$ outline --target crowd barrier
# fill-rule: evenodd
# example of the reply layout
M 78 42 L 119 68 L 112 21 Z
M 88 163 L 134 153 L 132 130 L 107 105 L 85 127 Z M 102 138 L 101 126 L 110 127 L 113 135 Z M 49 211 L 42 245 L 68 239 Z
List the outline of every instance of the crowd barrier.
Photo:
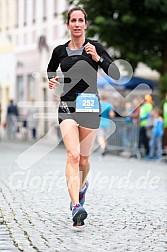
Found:
M 114 118 L 112 120 L 115 125 L 115 131 L 111 134 L 107 140 L 108 144 L 108 150 L 122 151 L 126 151 L 131 154 L 130 155 L 134 156 L 133 155 L 137 156 L 137 158 L 141 158 L 141 154 L 138 146 L 139 140 L 139 127 L 136 121 L 135 120 L 129 121 L 125 118 Z

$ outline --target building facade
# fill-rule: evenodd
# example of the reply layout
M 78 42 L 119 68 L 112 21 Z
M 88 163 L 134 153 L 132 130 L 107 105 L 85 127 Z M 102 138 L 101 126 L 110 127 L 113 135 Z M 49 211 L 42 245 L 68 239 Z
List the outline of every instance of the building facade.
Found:
M 50 124 L 47 119 L 47 114 L 52 110 L 47 105 L 47 101 L 53 100 L 52 94 L 48 88 L 46 77 L 46 70 L 52 49 L 57 45 L 63 43 L 66 39 L 64 22 L 62 12 L 67 8 L 65 0 L 16 0 L 16 16 L 15 25 L 16 27 L 14 35 L 14 43 L 16 46 L 15 50 L 16 64 L 16 92 L 15 94 L 16 100 L 20 102 L 25 101 L 29 101 L 33 99 L 40 101 L 39 108 L 40 117 L 39 119 L 40 123 L 39 125 L 40 133 L 39 131 L 40 136 L 46 133 Z
M 48 105 L 47 101 L 54 101 L 54 97 L 52 93 L 48 88 L 46 76 L 46 70 L 53 48 L 59 44 L 64 43 L 67 39 L 66 32 L 62 12 L 68 8 L 67 1 L 63 0 L 0 0 L 1 13 L 6 13 L 1 18 L 5 24 L 1 25 L 1 35 L 3 27 L 3 36 L 7 37 L 10 36 L 12 44 L 10 54 L 12 51 L 13 60 L 8 59 L 13 68 L 8 70 L 13 77 L 7 82 L 3 81 L 3 82 L 8 93 L 5 99 L 7 100 L 10 98 L 14 99 L 17 103 L 21 114 L 30 106 L 29 102 L 34 99 L 39 110 L 39 126 L 38 137 L 44 136 L 48 130 L 50 123 L 47 118 L 47 113 L 51 112 L 51 109 Z M 7 58 L 7 55 L 1 45 L 1 49 Z M 11 20 L 7 22 L 7 16 L 9 19 L 9 15 Z M 7 23 L 10 23 L 10 29 Z M 9 10 L 7 7 L 8 4 Z M 2 84 L 0 86 L 1 89 Z M 1 97 L 1 101 L 3 102 Z
M 14 93 L 15 73 L 15 67 L 14 46 L 13 42 L 14 24 L 14 19 L 15 19 L 13 10 L 14 8 L 14 2 L 11 0 L 0 0 L 0 93 L 1 115 L 1 119 L 2 123 L 5 122 L 6 118 L 6 110 L 9 100 L 9 99 L 14 97 Z

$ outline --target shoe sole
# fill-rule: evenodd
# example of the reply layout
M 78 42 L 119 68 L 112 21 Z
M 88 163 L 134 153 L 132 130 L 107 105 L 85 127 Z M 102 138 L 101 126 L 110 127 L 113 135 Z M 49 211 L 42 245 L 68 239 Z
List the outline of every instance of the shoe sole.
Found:
M 84 221 L 87 217 L 88 214 L 87 213 L 84 209 L 83 210 L 78 212 L 73 218 L 73 226 L 83 226 L 85 224 Z

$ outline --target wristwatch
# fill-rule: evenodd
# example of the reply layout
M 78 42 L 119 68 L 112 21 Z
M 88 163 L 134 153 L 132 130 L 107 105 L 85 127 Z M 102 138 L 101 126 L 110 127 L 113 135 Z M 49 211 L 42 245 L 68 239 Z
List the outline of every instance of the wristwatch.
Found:
M 52 76 L 48 77 L 49 80 L 53 78 L 55 78 L 55 76 Z
M 102 63 L 104 60 L 100 55 L 99 63 L 100 61 Z

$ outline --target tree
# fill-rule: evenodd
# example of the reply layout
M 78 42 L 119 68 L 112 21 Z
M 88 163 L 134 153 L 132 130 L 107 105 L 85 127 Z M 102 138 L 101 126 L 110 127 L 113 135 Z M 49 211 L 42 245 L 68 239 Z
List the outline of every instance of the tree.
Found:
M 143 62 L 153 69 L 157 70 L 162 76 L 167 76 L 167 4 L 167 0 L 126 0 L 122 1 L 114 0 L 76 0 L 74 1 L 70 1 L 70 4 L 82 5 L 85 9 L 88 15 L 89 28 L 87 35 L 92 37 L 98 35 L 101 42 L 105 42 L 107 47 L 112 47 L 119 51 L 121 58 L 126 60 L 131 64 L 133 68 L 136 68 L 138 62 Z M 162 80 L 161 87 L 161 91 L 167 92 L 167 83 Z

